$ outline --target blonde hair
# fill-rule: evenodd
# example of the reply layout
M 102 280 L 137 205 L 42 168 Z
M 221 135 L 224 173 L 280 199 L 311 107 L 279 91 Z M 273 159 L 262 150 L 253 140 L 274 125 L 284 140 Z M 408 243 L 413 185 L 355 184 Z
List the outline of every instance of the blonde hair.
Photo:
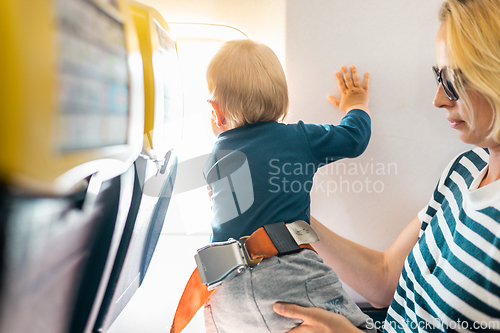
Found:
M 493 111 L 493 120 L 489 137 L 495 141 L 500 143 L 500 0 L 447 0 L 443 4 L 439 13 L 439 20 L 446 25 L 447 33 L 446 41 L 448 58 L 448 67 L 452 69 L 458 69 L 461 74 L 457 75 L 455 81 L 458 94 L 465 104 L 468 110 L 472 112 L 471 104 L 466 92 L 466 88 L 471 88 L 484 96 L 491 106 Z
M 288 110 L 288 89 L 284 71 L 275 53 L 266 45 L 250 40 L 233 40 L 225 43 L 213 58 L 209 64 L 206 77 L 209 91 L 214 99 L 225 113 L 226 121 L 234 127 L 242 126 L 248 124 L 254 124 L 260 121 L 281 121 L 286 117 Z

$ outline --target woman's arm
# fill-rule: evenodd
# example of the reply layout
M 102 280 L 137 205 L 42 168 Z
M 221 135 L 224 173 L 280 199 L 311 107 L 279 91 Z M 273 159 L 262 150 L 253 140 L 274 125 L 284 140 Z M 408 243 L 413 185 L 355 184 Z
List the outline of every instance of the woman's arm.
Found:
M 418 218 L 412 220 L 387 250 L 383 252 L 373 250 L 344 238 L 335 233 L 311 216 L 311 224 L 320 237 L 320 241 L 313 244 L 315 248 L 327 264 L 333 267 L 340 278 L 361 295 L 367 299 L 374 307 L 384 307 L 390 305 L 403 267 L 404 261 L 413 247 L 417 242 L 421 223 Z
M 323 258 L 326 264 L 331 265 L 341 279 L 347 282 L 355 290 L 363 296 L 375 307 L 384 307 L 390 305 L 403 267 L 404 261 L 417 241 L 421 223 L 418 218 L 413 219 L 386 251 L 382 252 L 370 249 L 340 236 L 333 232 L 311 216 L 311 224 L 322 239 L 313 246 Z M 343 316 L 318 308 L 307 308 L 292 304 L 280 303 L 275 303 L 273 307 L 276 313 L 289 318 L 294 318 L 303 320 L 302 324 L 289 332 L 298 333 L 303 332 L 313 333 L 361 332 Z

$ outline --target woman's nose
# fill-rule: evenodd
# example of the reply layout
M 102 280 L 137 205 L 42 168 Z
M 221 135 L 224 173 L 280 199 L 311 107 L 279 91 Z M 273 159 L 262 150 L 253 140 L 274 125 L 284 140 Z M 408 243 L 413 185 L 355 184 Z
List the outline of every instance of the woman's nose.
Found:
M 449 99 L 445 93 L 441 84 L 439 84 L 437 90 L 437 91 L 433 100 L 433 105 L 438 108 L 443 108 L 447 107 L 452 106 L 454 102 Z

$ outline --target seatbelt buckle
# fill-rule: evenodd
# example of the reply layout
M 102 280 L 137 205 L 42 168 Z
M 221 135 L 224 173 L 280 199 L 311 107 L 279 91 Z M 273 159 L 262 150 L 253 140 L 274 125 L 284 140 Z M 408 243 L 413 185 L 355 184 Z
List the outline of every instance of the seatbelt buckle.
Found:
M 227 281 L 249 268 L 255 267 L 264 258 L 253 259 L 246 247 L 246 240 L 255 235 L 249 236 L 242 237 L 238 240 L 232 238 L 225 242 L 219 242 L 213 243 L 199 249 L 195 255 L 195 259 L 200 277 L 202 283 L 207 286 L 208 290 L 216 289 L 223 281 Z M 304 221 L 299 220 L 289 224 L 286 224 L 282 222 L 264 226 L 265 234 L 271 241 L 278 255 L 288 254 L 297 252 L 301 250 L 301 245 L 306 244 L 313 243 L 319 240 L 318 237 L 310 225 Z
M 248 267 L 249 267 L 244 250 L 244 245 L 237 240 L 233 239 L 230 239 L 225 242 L 219 242 L 213 243 L 199 249 L 195 255 L 195 259 L 202 283 L 206 285 L 209 291 L 219 286 L 223 281 L 227 281 L 236 275 L 243 272 Z

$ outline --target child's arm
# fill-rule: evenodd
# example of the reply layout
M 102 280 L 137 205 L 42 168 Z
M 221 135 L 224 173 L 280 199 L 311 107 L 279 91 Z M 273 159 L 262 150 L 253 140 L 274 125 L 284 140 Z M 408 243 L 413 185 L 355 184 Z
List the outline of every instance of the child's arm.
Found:
M 299 123 L 307 139 L 314 161 L 320 165 L 325 162 L 325 158 L 332 162 L 342 158 L 353 158 L 358 156 L 363 153 L 367 146 L 371 135 L 371 121 L 368 106 L 369 94 L 368 96 L 369 73 L 365 74 L 363 83 L 361 84 L 356 68 L 352 65 L 350 74 L 346 66 L 342 66 L 341 70 L 343 74 L 336 73 L 337 82 L 341 93 L 340 100 L 330 95 L 329 98 L 330 102 L 336 106 L 346 114 L 337 126 L 331 125 L 319 125 Z M 354 112 L 351 110 L 359 110 Z
M 346 66 L 341 67 L 342 75 L 339 72 L 335 73 L 339 89 L 340 89 L 341 95 L 340 100 L 333 96 L 328 96 L 328 100 L 334 105 L 344 112 L 347 113 L 354 109 L 361 109 L 370 115 L 368 107 L 369 96 L 368 92 L 369 80 L 369 73 L 365 72 L 363 83 L 361 83 L 355 66 L 351 66 L 351 75 Z

